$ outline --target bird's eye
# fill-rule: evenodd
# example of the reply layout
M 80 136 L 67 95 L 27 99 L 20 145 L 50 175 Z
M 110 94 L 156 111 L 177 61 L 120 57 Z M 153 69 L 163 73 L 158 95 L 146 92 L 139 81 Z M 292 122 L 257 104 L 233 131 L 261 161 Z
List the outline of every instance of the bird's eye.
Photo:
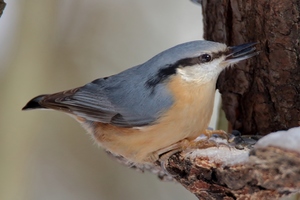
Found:
M 211 55 L 207 54 L 203 54 L 199 56 L 199 59 L 201 63 L 203 63 L 211 61 L 212 57 L 211 59 Z

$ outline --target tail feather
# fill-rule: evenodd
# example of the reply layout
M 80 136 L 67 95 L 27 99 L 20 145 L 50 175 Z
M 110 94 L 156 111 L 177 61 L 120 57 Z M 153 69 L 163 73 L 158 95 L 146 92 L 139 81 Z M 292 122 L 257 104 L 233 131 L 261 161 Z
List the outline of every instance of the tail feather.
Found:
M 23 110 L 41 109 L 45 109 L 47 108 L 43 106 L 39 103 L 44 99 L 44 97 L 48 95 L 40 95 L 30 100 L 22 109 Z
M 28 102 L 22 109 L 23 110 L 42 109 L 51 109 L 58 110 L 70 113 L 72 109 L 70 107 L 72 106 L 64 103 L 65 99 L 66 99 L 73 96 L 80 88 L 80 87 L 72 89 L 52 94 L 40 95 L 35 97 Z

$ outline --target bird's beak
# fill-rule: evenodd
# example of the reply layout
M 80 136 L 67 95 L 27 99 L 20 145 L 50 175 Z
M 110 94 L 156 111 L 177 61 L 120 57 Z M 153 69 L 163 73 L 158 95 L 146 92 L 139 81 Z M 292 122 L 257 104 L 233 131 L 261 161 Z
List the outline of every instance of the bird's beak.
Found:
M 236 46 L 228 47 L 226 55 L 224 62 L 228 65 L 236 63 L 242 60 L 244 60 L 254 56 L 258 54 L 260 52 L 256 51 L 255 45 L 258 43 L 248 43 L 244 44 Z

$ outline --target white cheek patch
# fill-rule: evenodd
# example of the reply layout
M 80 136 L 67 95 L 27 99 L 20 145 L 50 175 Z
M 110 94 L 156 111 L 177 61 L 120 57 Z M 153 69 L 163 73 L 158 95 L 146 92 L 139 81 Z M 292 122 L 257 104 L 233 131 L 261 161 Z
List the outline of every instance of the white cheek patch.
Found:
M 213 60 L 212 62 L 201 64 L 196 65 L 192 66 L 186 66 L 182 68 L 177 68 L 177 72 L 184 80 L 189 82 L 191 81 L 199 83 L 206 83 L 216 79 L 219 75 L 222 70 L 226 68 L 226 66 L 221 65 L 221 61 L 225 59 L 222 56 L 221 58 Z

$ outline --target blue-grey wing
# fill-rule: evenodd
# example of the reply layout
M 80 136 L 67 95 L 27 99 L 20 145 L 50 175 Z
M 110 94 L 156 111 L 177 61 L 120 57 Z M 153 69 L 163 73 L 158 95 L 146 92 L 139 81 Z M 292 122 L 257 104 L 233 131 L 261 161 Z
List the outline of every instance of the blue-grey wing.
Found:
M 145 80 L 138 76 L 130 76 L 130 71 L 125 74 L 125 75 L 121 73 L 107 78 L 98 79 L 84 86 L 77 89 L 71 94 L 67 95 L 67 98 L 61 98 L 59 103 L 65 105 L 70 111 L 72 113 L 78 116 L 86 118 L 88 120 L 112 124 L 121 127 L 130 127 L 143 126 L 155 123 L 159 116 L 165 112 L 173 103 L 172 98 L 168 91 L 163 84 L 157 84 L 156 87 L 151 88 L 147 87 Z

